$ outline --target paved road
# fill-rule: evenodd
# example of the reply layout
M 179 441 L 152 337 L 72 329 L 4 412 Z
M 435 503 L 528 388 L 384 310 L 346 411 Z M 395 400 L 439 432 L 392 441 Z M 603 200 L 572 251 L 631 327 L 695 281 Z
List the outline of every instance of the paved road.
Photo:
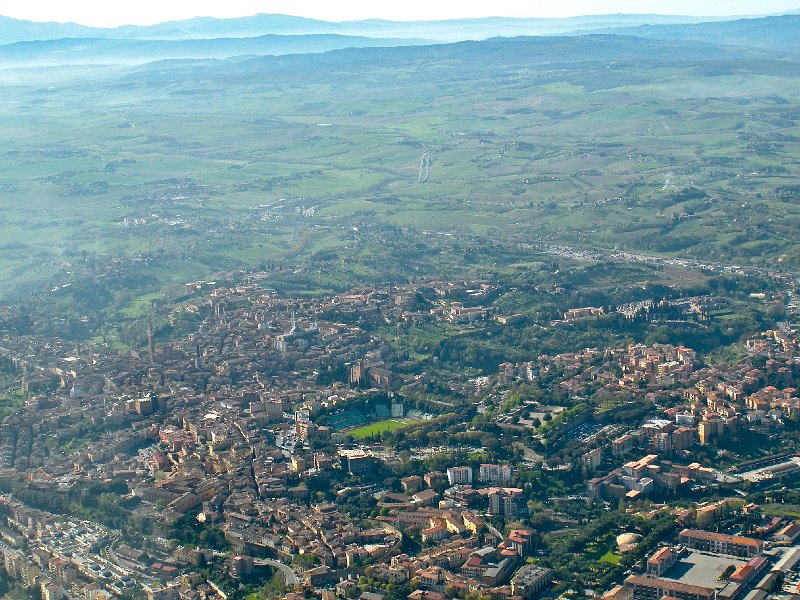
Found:
M 483 522 L 489 530 L 501 541 L 505 539 L 501 532 L 487 522 Z
M 270 566 L 279 569 L 283 574 L 287 585 L 291 587 L 299 585 L 299 579 L 294 571 L 287 565 L 279 561 L 264 558 L 254 559 L 254 565 L 259 566 Z

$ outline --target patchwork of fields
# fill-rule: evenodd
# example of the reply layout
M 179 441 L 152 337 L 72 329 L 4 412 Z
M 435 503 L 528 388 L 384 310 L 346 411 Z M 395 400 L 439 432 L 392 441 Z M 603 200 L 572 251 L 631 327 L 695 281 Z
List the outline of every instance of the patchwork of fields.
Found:
M 480 235 L 491 241 L 510 237 L 686 256 L 745 264 L 799 265 L 800 66 L 776 52 L 610 36 L 576 38 L 535 38 L 421 47 L 339 51 L 315 55 L 153 63 L 135 68 L 112 67 L 41 69 L 16 78 L 4 72 L 0 112 L 0 135 L 9 142 L 0 154 L 0 293 L 6 299 L 73 281 L 77 273 L 96 278 L 101 267 L 122 275 L 131 298 L 117 298 L 122 316 L 134 317 L 171 286 L 236 268 L 304 265 L 321 290 L 400 276 L 424 266 L 412 242 L 396 274 L 388 266 L 374 230 Z

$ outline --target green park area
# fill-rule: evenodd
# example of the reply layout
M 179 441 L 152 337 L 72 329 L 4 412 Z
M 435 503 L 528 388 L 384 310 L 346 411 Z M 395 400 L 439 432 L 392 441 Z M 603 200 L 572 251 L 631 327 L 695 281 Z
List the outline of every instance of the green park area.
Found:
M 368 425 L 360 427 L 349 432 L 350 434 L 359 439 L 365 439 L 375 435 L 379 435 L 385 431 L 392 431 L 418 423 L 420 419 L 404 418 L 394 418 L 384 420 Z

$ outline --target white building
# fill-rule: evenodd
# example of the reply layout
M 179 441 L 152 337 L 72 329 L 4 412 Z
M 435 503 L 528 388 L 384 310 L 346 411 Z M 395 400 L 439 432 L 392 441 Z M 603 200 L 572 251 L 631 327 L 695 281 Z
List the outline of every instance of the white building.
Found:
M 479 481 L 491 483 L 506 483 L 511 480 L 512 470 L 509 465 L 485 464 L 481 464 L 479 470 Z
M 451 467 L 447 469 L 447 475 L 450 485 L 463 484 L 471 484 L 473 480 L 473 472 L 472 467 L 466 466 L 462 466 L 460 467 Z

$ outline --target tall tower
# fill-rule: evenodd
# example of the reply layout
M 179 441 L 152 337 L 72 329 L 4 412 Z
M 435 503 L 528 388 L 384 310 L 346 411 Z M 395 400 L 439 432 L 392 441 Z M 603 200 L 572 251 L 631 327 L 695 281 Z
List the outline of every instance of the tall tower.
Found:
M 152 323 L 148 323 L 148 352 L 151 363 L 154 361 L 154 353 L 155 349 L 154 342 L 154 336 L 153 332 Z

